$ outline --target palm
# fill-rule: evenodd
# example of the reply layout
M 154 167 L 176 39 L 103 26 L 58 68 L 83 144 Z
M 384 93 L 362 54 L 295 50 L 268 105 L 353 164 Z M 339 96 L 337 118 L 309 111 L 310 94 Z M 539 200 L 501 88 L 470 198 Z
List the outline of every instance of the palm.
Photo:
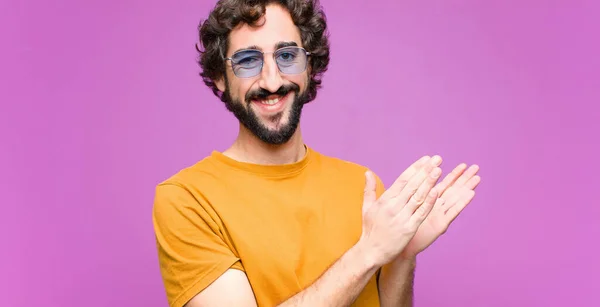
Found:
M 471 201 L 475 195 L 474 191 L 480 181 L 480 177 L 476 175 L 479 168 L 476 164 L 467 169 L 466 164 L 461 164 L 445 177 L 434 189 L 438 189 L 441 194 L 431 212 L 419 228 L 416 234 L 403 251 L 404 257 L 413 257 L 432 244 L 437 238 L 443 234 L 458 215 Z

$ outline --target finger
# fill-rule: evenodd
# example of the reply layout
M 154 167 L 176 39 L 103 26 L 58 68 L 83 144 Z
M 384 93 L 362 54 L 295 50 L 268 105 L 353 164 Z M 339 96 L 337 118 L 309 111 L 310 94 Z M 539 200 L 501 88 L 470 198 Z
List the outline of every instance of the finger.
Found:
M 403 206 L 408 203 L 409 199 L 416 193 L 418 189 L 432 171 L 433 169 L 437 167 L 441 164 L 442 160 L 440 156 L 436 155 L 429 160 L 414 176 L 410 178 L 403 190 L 400 192 L 396 198 L 397 203 Z
M 474 176 L 466 182 L 465 187 L 471 190 L 474 190 L 479 184 L 481 180 L 480 176 L 476 175 Z
M 412 229 L 417 229 L 427 217 L 430 213 L 437 199 L 439 194 L 436 189 L 432 189 L 428 194 L 426 199 L 423 204 L 418 207 L 410 217 L 409 221 L 409 225 L 414 228 Z
M 369 209 L 370 205 L 376 201 L 376 180 L 374 175 L 371 171 L 367 171 L 365 174 L 366 180 L 364 191 L 363 206 L 363 211 L 367 211 Z
M 446 201 L 445 203 L 446 209 L 446 210 L 451 206 L 455 205 L 459 200 L 464 190 L 469 190 L 464 187 L 459 187 L 455 185 L 453 185 L 448 189 L 443 197 Z
M 452 223 L 456 218 L 472 200 L 473 199 L 475 195 L 475 191 L 471 190 L 466 190 L 462 193 L 462 197 L 453 205 L 448 207 L 445 216 L 448 224 Z
M 479 169 L 479 166 L 477 165 L 472 165 L 456 180 L 455 184 L 458 186 L 463 185 L 470 179 L 474 176 L 475 176 Z
M 429 174 L 425 180 L 418 189 L 409 200 L 404 209 L 402 210 L 406 210 L 407 214 L 412 215 L 419 206 L 424 203 L 428 195 L 434 186 L 441 175 L 442 170 L 438 167 L 435 167 Z M 436 193 L 439 194 L 439 192 L 436 188 Z
M 389 191 L 388 194 L 394 196 L 400 193 L 406 185 L 411 177 L 413 177 L 423 166 L 426 162 L 430 160 L 430 156 L 423 156 L 408 167 L 395 181 L 386 192 Z
M 467 166 L 465 163 L 461 163 L 453 169 L 450 173 L 446 175 L 442 181 L 440 182 L 436 188 L 439 192 L 441 196 L 442 197 L 447 188 L 453 184 L 465 170 L 466 170 Z
M 452 206 L 460 200 L 460 198 L 464 196 L 465 191 L 474 190 L 480 182 L 480 177 L 476 175 L 470 179 L 462 186 L 458 183 L 450 187 L 441 197 L 447 200 L 446 203 L 448 206 Z

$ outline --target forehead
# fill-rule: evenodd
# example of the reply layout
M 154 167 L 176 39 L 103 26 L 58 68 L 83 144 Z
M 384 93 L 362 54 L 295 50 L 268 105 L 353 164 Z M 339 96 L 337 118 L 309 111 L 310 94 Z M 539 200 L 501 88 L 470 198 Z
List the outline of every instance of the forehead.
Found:
M 291 16 L 287 10 L 279 5 L 272 4 L 267 6 L 265 14 L 257 23 L 261 26 L 256 27 L 252 27 L 246 24 L 242 24 L 231 31 L 229 38 L 229 47 L 227 52 L 228 56 L 238 50 L 252 47 L 257 48 L 263 51 L 271 51 L 275 50 L 277 44 L 283 42 L 287 43 L 291 42 L 295 42 L 298 46 L 302 46 L 300 34 L 298 29 L 293 22 Z

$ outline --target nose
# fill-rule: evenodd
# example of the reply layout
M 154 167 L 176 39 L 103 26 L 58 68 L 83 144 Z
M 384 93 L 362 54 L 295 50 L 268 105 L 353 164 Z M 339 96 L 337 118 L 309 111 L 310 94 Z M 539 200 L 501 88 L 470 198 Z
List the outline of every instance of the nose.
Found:
M 272 93 L 276 92 L 283 84 L 283 79 L 281 78 L 281 74 L 273 57 L 265 56 L 263 66 L 258 84 L 262 88 Z

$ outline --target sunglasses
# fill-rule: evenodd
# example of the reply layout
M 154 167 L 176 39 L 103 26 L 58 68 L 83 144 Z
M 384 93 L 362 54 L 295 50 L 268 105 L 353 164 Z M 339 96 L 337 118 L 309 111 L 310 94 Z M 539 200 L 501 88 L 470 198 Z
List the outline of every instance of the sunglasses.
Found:
M 240 78 L 248 78 L 256 76 L 260 74 L 262 70 L 264 62 L 264 56 L 267 54 L 272 53 L 275 61 L 280 72 L 284 74 L 298 74 L 303 72 L 307 69 L 308 57 L 311 53 L 306 51 L 304 48 L 293 46 L 279 48 L 273 52 L 264 52 L 254 49 L 248 49 L 237 51 L 230 57 L 224 59 L 231 61 L 234 74 Z

